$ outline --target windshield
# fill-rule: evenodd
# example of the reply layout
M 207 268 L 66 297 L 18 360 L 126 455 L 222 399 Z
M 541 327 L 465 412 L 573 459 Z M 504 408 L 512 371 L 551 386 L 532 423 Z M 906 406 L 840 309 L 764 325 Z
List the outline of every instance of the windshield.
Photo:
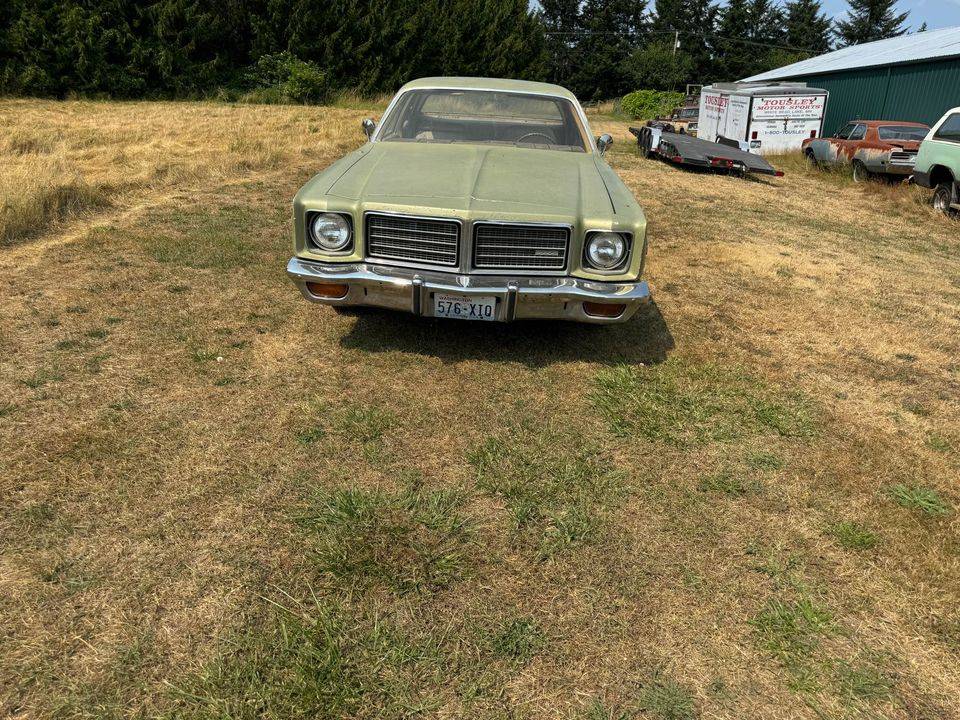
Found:
M 930 128 L 923 127 L 903 126 L 882 126 L 878 128 L 880 140 L 891 140 L 920 141 L 924 140 Z
M 549 149 L 586 152 L 585 136 L 571 102 L 559 97 L 492 91 L 448 89 L 419 89 L 405 92 L 384 120 L 378 140 L 435 143 L 471 143 L 519 145 Z
M 679 118 L 690 118 L 697 117 L 699 113 L 699 108 L 687 108 L 681 110 L 679 114 Z

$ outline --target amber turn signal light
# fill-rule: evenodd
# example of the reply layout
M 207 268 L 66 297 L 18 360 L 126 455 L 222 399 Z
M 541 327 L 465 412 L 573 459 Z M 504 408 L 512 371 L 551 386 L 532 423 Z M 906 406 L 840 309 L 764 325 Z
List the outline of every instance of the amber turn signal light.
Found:
M 611 304 L 591 302 L 583 302 L 583 309 L 586 314 L 594 317 L 615 318 L 623 314 L 626 308 L 626 304 Z
M 345 297 L 348 291 L 348 284 L 323 283 L 307 282 L 306 287 L 314 296 L 331 299 L 339 299 Z

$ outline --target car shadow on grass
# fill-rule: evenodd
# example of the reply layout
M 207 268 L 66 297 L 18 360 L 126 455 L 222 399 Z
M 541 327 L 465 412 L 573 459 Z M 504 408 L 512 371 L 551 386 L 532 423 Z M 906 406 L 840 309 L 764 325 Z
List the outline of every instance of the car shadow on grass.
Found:
M 518 362 L 531 367 L 542 367 L 558 362 L 581 361 L 608 364 L 656 364 L 666 360 L 668 352 L 675 348 L 675 341 L 666 321 L 656 304 L 652 302 L 624 324 L 593 325 L 570 322 L 526 320 L 508 324 L 476 322 L 418 317 L 409 314 L 371 308 L 355 308 L 356 322 L 340 341 L 344 348 L 373 352 L 403 352 L 433 357 L 452 363 L 467 360 Z

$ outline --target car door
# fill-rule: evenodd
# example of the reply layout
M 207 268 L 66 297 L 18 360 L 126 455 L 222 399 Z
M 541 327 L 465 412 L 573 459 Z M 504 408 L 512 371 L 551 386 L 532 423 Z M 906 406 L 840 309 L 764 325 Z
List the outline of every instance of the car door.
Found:
M 850 123 L 839 130 L 831 137 L 825 138 L 821 141 L 814 141 L 810 143 L 819 162 L 825 164 L 832 164 L 837 162 L 842 156 L 843 143 L 847 140 L 856 127 L 856 123 Z
M 865 139 L 867 132 L 867 126 L 864 124 L 850 124 L 854 126 L 847 137 L 839 141 L 838 148 L 838 161 L 843 162 L 852 162 L 854 156 L 861 142 Z

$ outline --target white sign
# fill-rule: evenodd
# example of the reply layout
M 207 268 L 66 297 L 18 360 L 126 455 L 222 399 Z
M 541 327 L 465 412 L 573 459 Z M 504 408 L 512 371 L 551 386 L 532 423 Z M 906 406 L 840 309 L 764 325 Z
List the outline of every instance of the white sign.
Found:
M 823 117 L 826 103 L 826 96 L 803 95 L 805 96 L 785 96 L 759 97 L 755 98 L 753 108 L 753 118 L 757 120 L 772 119 L 819 119 Z

